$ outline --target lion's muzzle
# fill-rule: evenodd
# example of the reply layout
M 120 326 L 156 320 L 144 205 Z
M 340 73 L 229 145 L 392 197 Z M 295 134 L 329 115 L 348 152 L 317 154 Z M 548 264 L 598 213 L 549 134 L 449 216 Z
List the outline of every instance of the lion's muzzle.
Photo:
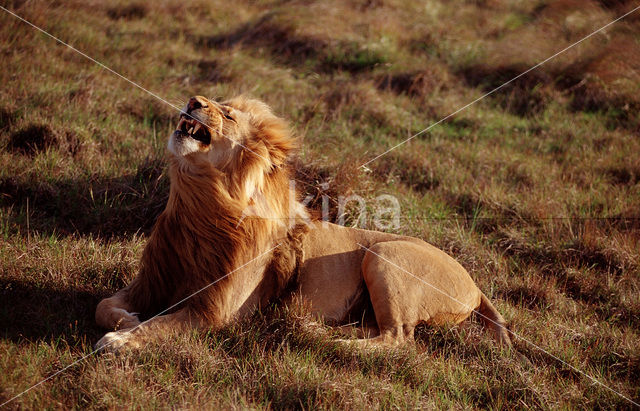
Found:
M 187 114 L 183 114 L 180 116 L 180 120 L 175 131 L 184 136 L 188 136 L 205 144 L 209 145 L 211 141 L 211 134 L 208 129 L 206 125 Z

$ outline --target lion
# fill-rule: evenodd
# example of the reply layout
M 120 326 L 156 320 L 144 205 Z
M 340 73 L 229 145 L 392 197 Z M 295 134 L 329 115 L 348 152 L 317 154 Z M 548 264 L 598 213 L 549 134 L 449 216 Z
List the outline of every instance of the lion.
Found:
M 418 238 L 341 226 L 312 219 L 289 183 L 292 172 L 291 159 L 299 145 L 286 122 L 275 115 L 265 103 L 241 96 L 221 103 L 197 95 L 189 100 L 168 143 L 170 191 L 166 207 L 157 220 L 143 252 L 138 277 L 114 295 L 101 301 L 96 309 L 96 321 L 102 327 L 113 330 L 97 342 L 96 348 L 111 351 L 140 347 L 152 339 L 193 328 L 215 330 L 238 320 L 275 301 L 287 304 L 294 300 L 303 302 L 315 317 L 330 325 L 342 326 L 356 319 L 363 319 L 356 337 L 339 341 L 364 346 L 394 346 L 413 340 L 415 327 L 420 324 L 459 323 L 477 311 L 500 345 L 510 347 L 511 343 L 504 319 L 474 282 L 468 272 L 448 254 Z

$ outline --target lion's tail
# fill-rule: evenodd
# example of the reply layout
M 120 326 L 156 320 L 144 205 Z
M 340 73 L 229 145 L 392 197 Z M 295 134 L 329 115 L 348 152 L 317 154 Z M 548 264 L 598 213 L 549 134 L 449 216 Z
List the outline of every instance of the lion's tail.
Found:
M 485 327 L 491 330 L 496 340 L 502 345 L 506 347 L 511 347 L 512 345 L 509 333 L 506 327 L 506 322 L 488 298 L 482 293 L 480 305 L 477 310 L 480 314 Z

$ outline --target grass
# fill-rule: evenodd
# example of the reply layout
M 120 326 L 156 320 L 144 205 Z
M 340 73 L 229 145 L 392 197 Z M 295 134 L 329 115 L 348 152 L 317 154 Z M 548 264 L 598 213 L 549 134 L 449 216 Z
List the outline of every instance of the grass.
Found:
M 245 92 L 268 102 L 305 141 L 297 167 L 298 184 L 319 211 L 323 195 L 331 196 L 330 213 L 336 217 L 338 197 L 356 194 L 369 199 L 388 193 L 400 199 L 402 214 L 397 232 L 418 236 L 454 255 L 505 316 L 512 331 L 638 403 L 640 396 L 640 163 L 635 153 L 640 152 L 640 37 L 638 12 L 368 165 L 370 173 L 358 166 L 636 6 L 631 1 L 432 1 L 328 1 L 307 3 L 194 1 L 187 4 L 170 0 L 153 7 L 143 3 L 7 1 L 3 5 L 178 106 L 195 93 L 219 99 Z M 169 191 L 163 150 L 176 118 L 176 111 L 2 11 L 0 97 L 0 403 L 85 355 L 102 334 L 92 319 L 97 302 L 126 284 L 137 272 L 139 255 Z M 182 335 L 121 356 L 92 356 L 18 398 L 9 408 L 186 408 L 214 407 L 237 408 L 631 408 L 630 403 L 520 339 L 515 343 L 531 365 L 499 352 L 476 320 L 457 327 L 419 330 L 416 345 L 389 352 L 360 353 L 337 346 L 330 337 L 306 332 L 304 311 L 274 306 L 218 333 Z

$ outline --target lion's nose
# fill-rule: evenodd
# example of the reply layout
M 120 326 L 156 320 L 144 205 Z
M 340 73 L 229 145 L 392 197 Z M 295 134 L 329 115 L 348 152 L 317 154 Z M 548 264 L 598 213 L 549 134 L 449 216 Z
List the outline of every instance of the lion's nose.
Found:
M 198 100 L 196 97 L 191 97 L 188 102 L 187 105 L 187 111 L 188 113 L 194 110 L 198 109 L 202 107 L 202 105 Z
M 187 113 L 189 113 L 194 110 L 204 107 L 207 105 L 203 103 L 200 98 L 196 97 L 191 97 L 188 102 L 187 105 Z

